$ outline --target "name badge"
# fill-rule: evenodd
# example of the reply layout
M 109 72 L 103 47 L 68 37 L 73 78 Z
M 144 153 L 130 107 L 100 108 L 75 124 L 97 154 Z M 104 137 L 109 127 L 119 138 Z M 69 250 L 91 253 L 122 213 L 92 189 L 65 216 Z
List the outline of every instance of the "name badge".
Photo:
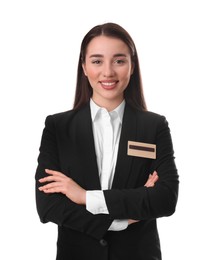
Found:
M 153 144 L 138 142 L 128 141 L 128 149 L 127 154 L 131 156 L 141 157 L 146 158 L 152 159 L 156 159 L 156 146 L 157 145 Z

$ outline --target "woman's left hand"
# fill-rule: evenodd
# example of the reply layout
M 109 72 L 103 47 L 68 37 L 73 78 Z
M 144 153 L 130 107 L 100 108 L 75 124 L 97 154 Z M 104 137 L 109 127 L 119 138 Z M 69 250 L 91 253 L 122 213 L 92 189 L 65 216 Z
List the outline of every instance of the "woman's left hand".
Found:
M 144 186 L 147 187 L 154 187 L 155 183 L 158 181 L 159 177 L 156 171 L 155 171 L 151 174 L 149 174 L 149 177 L 147 181 Z
M 77 204 L 84 205 L 86 205 L 86 190 L 85 190 L 74 181 L 73 180 L 62 173 L 57 171 L 46 169 L 45 172 L 50 175 L 49 176 L 39 179 L 39 183 L 44 183 L 51 182 L 40 187 L 39 186 L 39 190 L 43 192 L 48 194 L 53 193 L 61 193 L 67 196 L 69 199 Z

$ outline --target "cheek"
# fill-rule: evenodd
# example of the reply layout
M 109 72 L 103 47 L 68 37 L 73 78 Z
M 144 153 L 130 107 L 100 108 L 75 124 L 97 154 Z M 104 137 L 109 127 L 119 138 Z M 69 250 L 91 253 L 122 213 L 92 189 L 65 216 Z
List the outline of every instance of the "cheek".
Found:
M 122 73 L 121 73 L 123 81 L 129 82 L 127 81 L 129 81 L 132 74 L 132 70 L 130 69 L 125 69 L 125 71 L 124 69 Z
M 99 75 L 98 75 L 97 71 L 96 71 L 92 69 L 88 69 L 87 72 L 87 76 L 89 81 L 93 81 L 97 79 Z
M 127 87 L 129 83 L 131 76 L 131 71 L 129 70 L 123 73 L 123 77 L 121 79 L 123 87 L 122 90 L 124 91 Z
M 92 88 L 96 87 L 98 80 L 98 75 L 94 70 L 88 69 L 86 72 L 86 76 L 87 76 L 89 83 L 90 84 Z
M 86 64 L 84 66 L 83 64 L 83 68 L 84 74 L 89 78 L 87 79 L 94 78 L 96 77 L 96 72 L 90 65 Z

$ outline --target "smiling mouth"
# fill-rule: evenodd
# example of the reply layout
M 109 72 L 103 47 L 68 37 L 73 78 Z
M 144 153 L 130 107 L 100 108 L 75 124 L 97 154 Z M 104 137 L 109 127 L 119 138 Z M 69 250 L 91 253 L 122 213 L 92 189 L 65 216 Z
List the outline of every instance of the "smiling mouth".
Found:
M 118 83 L 118 81 L 108 82 L 104 82 L 100 81 L 101 86 L 105 89 L 109 90 L 115 88 L 117 83 Z

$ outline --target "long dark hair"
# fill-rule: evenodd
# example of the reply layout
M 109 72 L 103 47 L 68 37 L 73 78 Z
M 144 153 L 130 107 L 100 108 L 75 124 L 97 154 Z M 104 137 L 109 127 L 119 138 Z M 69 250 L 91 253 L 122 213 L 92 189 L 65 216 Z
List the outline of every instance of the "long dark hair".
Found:
M 74 109 L 78 109 L 85 105 L 90 99 L 92 95 L 92 87 L 91 87 L 87 77 L 85 75 L 83 70 L 82 65 L 85 61 L 87 47 L 91 40 L 96 37 L 102 35 L 109 37 L 116 38 L 122 40 L 128 47 L 130 51 L 132 63 L 134 64 L 134 70 L 132 74 L 128 85 L 124 92 L 124 97 L 127 103 L 133 107 L 141 110 L 146 111 L 147 109 L 143 91 L 141 76 L 140 72 L 139 61 L 136 48 L 134 43 L 131 37 L 127 31 L 119 25 L 114 23 L 105 23 L 105 24 L 94 26 L 85 36 L 81 44 L 80 54 L 79 58 L 77 74 L 77 79 L 74 104 Z

